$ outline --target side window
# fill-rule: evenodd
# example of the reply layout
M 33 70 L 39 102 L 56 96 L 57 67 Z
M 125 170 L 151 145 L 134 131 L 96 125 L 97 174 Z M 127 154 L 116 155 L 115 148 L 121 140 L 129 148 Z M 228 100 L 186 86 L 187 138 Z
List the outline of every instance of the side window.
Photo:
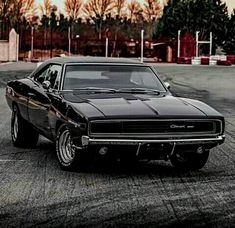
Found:
M 35 74 L 33 78 L 34 78 L 34 80 L 42 84 L 43 80 L 44 82 L 49 68 L 51 66 L 49 65 L 45 67 L 42 69 L 42 70 Z
M 61 75 L 62 67 L 61 65 L 51 65 L 51 66 L 46 75 L 45 80 L 46 80 L 50 81 L 51 85 L 51 88 L 56 89 L 58 89 Z

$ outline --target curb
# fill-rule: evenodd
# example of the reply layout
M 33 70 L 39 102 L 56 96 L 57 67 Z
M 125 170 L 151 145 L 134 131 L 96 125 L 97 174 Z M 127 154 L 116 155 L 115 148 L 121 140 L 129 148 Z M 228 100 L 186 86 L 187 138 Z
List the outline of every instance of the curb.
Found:
M 3 66 L 12 64 L 12 62 L 2 62 L 4 63 L 0 63 L 0 66 Z

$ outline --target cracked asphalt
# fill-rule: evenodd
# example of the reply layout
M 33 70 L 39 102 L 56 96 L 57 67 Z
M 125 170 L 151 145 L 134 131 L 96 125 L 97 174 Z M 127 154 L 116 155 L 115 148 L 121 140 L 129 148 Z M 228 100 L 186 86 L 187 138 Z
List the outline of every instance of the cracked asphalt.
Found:
M 209 161 L 202 170 L 189 172 L 177 171 L 167 162 L 161 161 L 146 163 L 141 163 L 135 166 L 124 167 L 118 164 L 112 165 L 107 164 L 100 167 L 91 166 L 84 172 L 67 172 L 60 170 L 56 160 L 54 144 L 41 137 L 36 149 L 19 149 L 12 146 L 10 135 L 10 119 L 11 113 L 6 103 L 4 95 L 5 81 L 26 76 L 35 68 L 36 64 L 26 63 L 13 63 L 15 64 L 0 65 L 0 227 L 115 227 L 235 227 L 235 92 L 235 67 L 221 67 L 168 65 L 160 64 L 156 66 L 158 70 L 171 84 L 173 94 L 202 100 L 223 113 L 226 119 L 226 142 L 222 145 L 211 150 Z

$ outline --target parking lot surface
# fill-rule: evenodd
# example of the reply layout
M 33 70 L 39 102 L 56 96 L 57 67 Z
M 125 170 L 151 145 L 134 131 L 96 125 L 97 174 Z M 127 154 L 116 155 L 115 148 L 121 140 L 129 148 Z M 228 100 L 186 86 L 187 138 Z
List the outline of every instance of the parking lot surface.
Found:
M 177 226 L 182 227 L 234 227 L 235 221 L 235 105 L 235 67 L 186 66 L 162 64 L 157 64 L 156 67 L 163 77 L 171 83 L 171 90 L 174 95 L 199 99 L 214 107 L 226 117 L 226 142 L 222 145 L 211 150 L 209 161 L 202 170 L 189 172 L 177 171 L 167 162 L 162 161 L 143 163 L 136 165 L 123 166 L 118 163 L 114 165 L 107 164 L 102 166 L 92 165 L 84 172 L 67 172 L 60 170 L 56 158 L 54 145 L 50 142 L 41 137 L 36 149 L 21 149 L 13 147 L 10 136 L 10 126 L 11 114 L 4 97 L 6 81 L 27 76 L 37 65 L 29 63 L 0 64 L 0 227 L 77 227 L 81 226 L 98 227 L 132 227 L 136 226 L 157 227 Z

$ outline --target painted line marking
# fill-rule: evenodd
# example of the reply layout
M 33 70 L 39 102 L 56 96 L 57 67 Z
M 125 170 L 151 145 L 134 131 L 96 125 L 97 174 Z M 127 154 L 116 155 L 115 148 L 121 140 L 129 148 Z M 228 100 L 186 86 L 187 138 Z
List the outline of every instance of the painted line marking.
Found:
M 4 159 L 0 159 L 0 162 L 10 162 L 14 161 L 12 162 L 19 161 L 27 161 L 25 160 L 18 160 Z

